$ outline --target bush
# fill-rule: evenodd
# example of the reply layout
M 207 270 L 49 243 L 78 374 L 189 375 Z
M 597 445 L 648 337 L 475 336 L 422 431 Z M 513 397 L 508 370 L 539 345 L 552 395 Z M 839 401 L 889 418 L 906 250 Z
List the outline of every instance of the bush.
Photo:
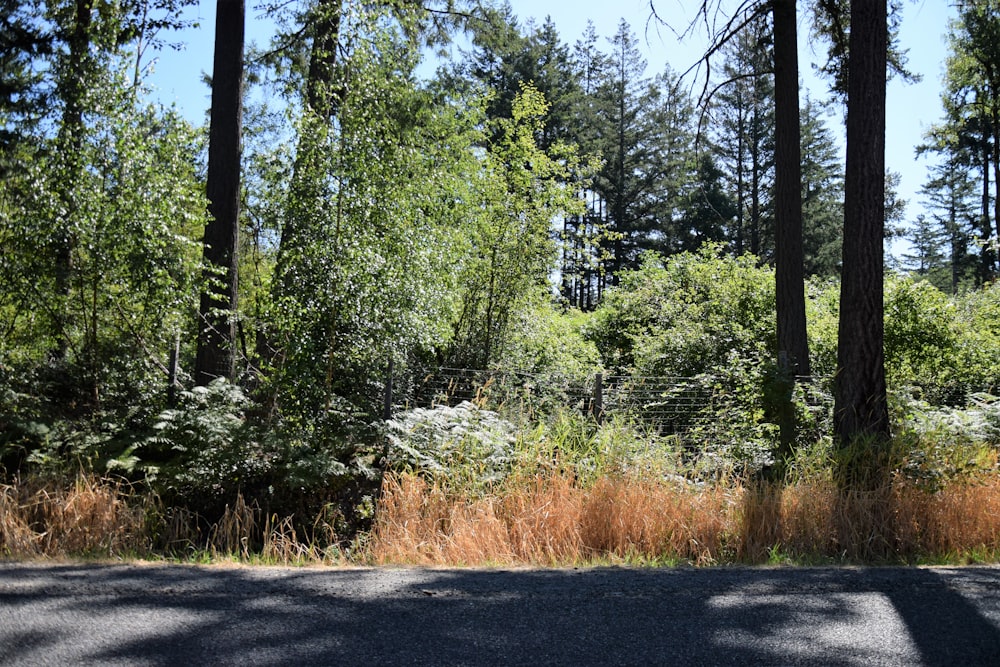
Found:
M 736 359 L 760 362 L 770 357 L 775 348 L 773 271 L 757 266 L 757 260 L 750 256 L 735 258 L 723 255 L 720 245 L 708 245 L 698 253 L 685 253 L 664 259 L 654 254 L 647 254 L 639 270 L 622 273 L 619 286 L 609 292 L 597 313 L 589 334 L 598 347 L 606 366 L 620 373 L 689 377 L 726 368 Z
M 387 466 L 398 470 L 418 473 L 468 489 L 490 484 L 505 477 L 510 468 L 515 442 L 515 427 L 494 412 L 480 408 L 467 400 L 454 407 L 442 406 L 428 409 L 418 408 L 406 411 L 387 423 L 388 452 Z

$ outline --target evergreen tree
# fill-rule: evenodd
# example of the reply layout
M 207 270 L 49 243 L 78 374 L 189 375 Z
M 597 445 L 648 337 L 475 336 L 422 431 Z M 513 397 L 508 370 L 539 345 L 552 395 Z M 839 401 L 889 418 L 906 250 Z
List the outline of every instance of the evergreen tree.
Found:
M 764 20 L 758 19 L 736 34 L 725 46 L 722 73 L 724 83 L 713 97 L 712 114 L 714 145 L 725 174 L 727 189 L 736 202 L 736 220 L 728 236 L 733 252 L 738 255 L 748 252 L 768 262 L 774 259 L 774 210 L 773 191 L 774 169 L 774 88 L 771 75 L 773 70 L 769 27 Z
M 924 214 L 920 214 L 908 229 L 906 236 L 912 250 L 902 255 L 903 266 L 917 276 L 927 279 L 937 287 L 947 289 L 950 285 L 950 280 L 947 257 L 944 250 L 947 239 L 945 232 L 934 220 L 930 219 Z
M 43 28 L 34 17 L 41 13 L 40 0 L 1 0 L 0 5 L 0 176 L 4 173 L 5 155 L 12 151 L 14 146 L 28 137 L 35 121 L 44 113 L 44 94 L 41 89 L 42 73 L 35 65 L 42 56 L 50 55 L 54 42 L 54 36 Z
M 200 321 L 195 371 L 196 383 L 203 385 L 220 376 L 232 380 L 235 371 L 236 341 L 236 312 L 238 304 L 238 267 L 240 188 L 243 85 L 243 63 L 245 8 L 243 0 L 218 0 L 217 6 L 207 183 L 211 219 L 206 226 L 204 238 L 204 259 L 210 272 L 206 277 L 206 287 L 202 294 L 199 314 Z
M 841 262 L 841 229 L 843 221 L 843 168 L 840 151 L 829 129 L 823 120 L 821 107 L 807 97 L 801 111 L 802 163 L 801 167 L 803 222 L 804 268 L 807 275 L 832 276 L 837 275 Z
M 949 26 L 950 55 L 947 60 L 943 98 L 945 117 L 942 125 L 932 131 L 937 138 L 927 148 L 943 155 L 946 161 L 957 161 L 978 175 L 979 197 L 977 220 L 977 235 L 981 250 L 978 279 L 981 283 L 990 280 L 997 270 L 997 254 L 995 248 L 1000 210 L 1000 139 L 1000 20 L 1000 3 L 995 0 L 970 0 L 959 5 L 959 16 Z
M 920 190 L 924 205 L 931 217 L 923 222 L 932 229 L 927 232 L 914 231 L 935 240 L 944 248 L 939 252 L 944 255 L 947 271 L 947 280 L 936 282 L 939 288 L 955 293 L 964 282 L 975 278 L 977 262 L 972 250 L 976 237 L 978 216 L 976 197 L 976 184 L 964 164 L 964 157 L 950 141 L 936 146 L 943 160 L 931 167 L 929 179 Z
M 612 236 L 605 268 L 614 284 L 618 271 L 637 266 L 642 250 L 657 248 L 662 233 L 653 206 L 662 167 L 655 158 L 660 130 L 650 113 L 659 94 L 656 86 L 645 75 L 646 63 L 639 52 L 635 35 L 626 21 L 622 20 L 615 35 L 609 41 L 611 45 L 603 78 L 597 90 L 598 123 L 597 142 L 604 165 L 595 181 L 595 189 L 600 196 L 604 208 L 605 222 Z
M 890 428 L 886 392 L 884 356 L 883 245 L 885 217 L 885 106 L 889 33 L 886 0 L 852 0 L 850 4 L 850 29 L 847 81 L 847 157 L 845 171 L 845 205 L 843 262 L 838 337 L 838 364 L 834 421 L 835 435 L 842 447 L 862 445 L 879 448 L 887 442 Z M 860 483 L 855 474 L 866 475 L 875 471 L 849 463 L 843 473 L 847 484 Z
M 597 190 L 590 187 L 579 187 L 578 194 L 584 205 L 582 212 L 566 217 L 563 230 L 564 256 L 561 285 L 562 294 L 566 302 L 584 310 L 594 309 L 600 299 L 606 277 L 599 243 L 606 228 L 603 200 Z M 574 130 L 572 138 L 583 156 L 599 156 L 601 152 L 600 144 L 601 106 L 597 93 L 603 79 L 608 60 L 599 47 L 599 38 L 593 22 L 588 22 L 584 35 L 574 45 L 571 58 L 571 77 L 576 83 L 578 92 L 571 109 L 571 125 Z

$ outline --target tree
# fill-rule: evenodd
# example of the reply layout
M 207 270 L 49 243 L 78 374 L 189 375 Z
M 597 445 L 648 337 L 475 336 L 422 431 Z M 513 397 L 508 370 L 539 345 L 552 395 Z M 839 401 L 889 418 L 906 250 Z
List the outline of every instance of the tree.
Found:
M 931 131 L 930 142 L 926 148 L 945 156 L 950 161 L 959 160 L 967 171 L 978 172 L 979 184 L 978 236 L 981 247 L 978 281 L 983 282 L 991 280 L 997 271 L 996 237 L 1000 216 L 1000 144 L 1000 49 L 996 44 L 1000 38 L 1000 4 L 993 0 L 970 0 L 959 4 L 959 15 L 949 26 L 950 53 L 946 63 L 945 88 L 942 99 L 945 109 L 945 121 Z
M 775 247 L 777 324 L 779 357 L 783 354 L 788 355 L 788 369 L 794 375 L 809 375 L 809 354 L 806 330 L 803 261 L 800 138 L 796 22 L 795 0 L 772 0 L 772 10 L 774 34 L 775 96 L 775 218 L 776 222 Z
M 597 133 L 599 150 L 605 164 L 595 180 L 595 189 L 602 199 L 608 228 L 612 235 L 606 267 L 613 285 L 620 270 L 637 266 L 642 250 L 655 248 L 655 238 L 659 229 L 659 223 L 651 208 L 652 196 L 659 184 L 661 165 L 654 158 L 660 129 L 653 121 L 651 111 L 659 92 L 644 75 L 647 66 L 637 48 L 636 39 L 628 23 L 622 19 L 615 34 L 609 41 L 613 47 L 607 57 L 604 77 L 597 90 L 598 105 L 601 111 Z
M 5 211 L 0 216 L 0 279 L 6 288 L 0 301 L 4 354 L 13 349 L 24 366 L 26 375 L 41 371 L 51 373 L 44 392 L 60 414 L 83 414 L 162 400 L 167 356 L 176 337 L 190 326 L 197 254 L 191 241 L 204 223 L 204 193 L 195 171 L 196 133 L 171 112 L 144 104 L 130 64 L 137 48 L 129 30 L 141 6 L 102 5 L 94 10 L 75 3 L 53 3 L 36 25 L 53 35 L 52 50 L 30 65 L 56 100 L 37 123 L 17 117 L 7 126 L 17 137 L 15 151 L 9 155 L 12 167 L 1 188 Z
M 939 286 L 942 269 L 946 269 L 947 259 L 942 249 L 946 241 L 944 230 L 936 225 L 934 220 L 928 219 L 926 215 L 920 214 L 909 228 L 907 236 L 912 248 L 912 252 L 903 254 L 902 259 L 905 267 L 912 271 L 915 275 L 930 280 L 935 286 Z
M 600 242 L 606 229 L 603 201 L 598 193 L 589 187 L 579 187 L 579 196 L 584 205 L 583 212 L 566 216 L 563 234 L 564 259 L 561 270 L 563 299 L 581 310 L 592 310 L 601 298 L 606 277 L 602 267 L 603 259 Z M 570 110 L 571 116 L 570 125 L 574 131 L 572 137 L 582 155 L 597 156 L 601 153 L 599 131 L 601 124 L 601 107 L 597 95 L 608 60 L 598 47 L 599 38 L 593 23 L 589 21 L 583 36 L 575 43 L 571 59 L 571 77 L 577 84 L 578 91 Z
M 884 367 L 883 276 L 884 267 L 883 244 L 885 213 L 885 122 L 888 38 L 888 16 L 886 0 L 852 0 L 850 8 L 850 30 L 847 81 L 847 156 L 845 172 L 845 198 L 843 264 L 838 335 L 838 362 L 834 422 L 835 435 L 842 448 L 867 441 L 877 447 L 889 439 L 889 424 Z
M 204 231 L 204 260 L 209 269 L 206 278 L 207 285 L 201 296 L 199 333 L 195 370 L 195 382 L 203 385 L 218 377 L 232 378 L 235 370 L 236 313 L 238 294 L 238 266 L 240 187 L 240 149 L 242 129 L 243 55 L 245 9 L 243 0 L 218 0 L 217 5 L 207 188 L 211 218 Z
M 734 227 L 728 235 L 734 254 L 750 253 L 768 262 L 773 261 L 774 251 L 774 120 L 773 60 L 770 28 L 764 16 L 749 24 L 725 46 L 722 72 L 724 82 L 713 97 L 712 114 L 715 144 L 727 177 L 727 189 L 735 195 L 737 212 Z
M 944 247 L 942 254 L 948 269 L 946 283 L 937 287 L 956 294 L 961 284 L 975 276 L 975 257 L 969 250 L 973 243 L 979 218 L 976 201 L 976 185 L 964 164 L 964 156 L 953 143 L 947 142 L 936 147 L 943 160 L 931 167 L 929 180 L 924 184 L 920 192 L 932 217 L 924 222 L 929 229 L 922 233 L 919 225 L 914 231 Z
M 828 277 L 838 275 L 841 262 L 841 236 L 843 220 L 843 165 L 841 161 L 841 150 L 822 118 L 820 107 L 807 97 L 801 109 L 801 164 L 803 223 L 803 249 L 804 269 L 806 274 Z
M 336 92 L 333 110 L 311 104 L 308 58 L 316 55 L 313 43 L 299 44 L 291 53 L 309 54 L 305 61 L 289 57 L 298 70 L 279 70 L 287 97 L 289 119 L 283 140 L 295 146 L 295 155 L 273 175 L 267 153 L 254 155 L 251 162 L 266 173 L 253 176 L 267 183 L 280 182 L 284 172 L 287 186 L 268 193 L 274 202 L 254 201 L 254 211 L 264 211 L 271 225 L 270 239 L 281 237 L 272 274 L 260 272 L 271 294 L 260 310 L 267 342 L 260 395 L 267 415 L 277 424 L 327 447 L 345 442 L 342 429 L 365 428 L 381 410 L 380 394 L 387 361 L 393 359 L 398 370 L 447 353 L 459 304 L 459 276 L 469 261 L 471 231 L 482 213 L 478 183 L 484 169 L 482 151 L 485 101 L 439 80 L 421 86 L 414 73 L 422 45 L 406 30 L 423 8 L 344 4 L 338 23 L 337 63 L 328 82 Z
M 0 175 L 5 173 L 5 159 L 17 142 L 26 138 L 29 124 L 33 115 L 40 115 L 44 102 L 44 95 L 39 87 L 42 76 L 32 65 L 41 55 L 50 55 L 53 47 L 53 35 L 42 30 L 32 16 L 41 12 L 35 0 L 3 0 L 0 4 Z M 18 126 L 21 132 L 17 133 L 11 129 Z
M 501 360 L 510 342 L 510 330 L 517 313 L 536 296 L 548 292 L 548 277 L 556 265 L 556 248 L 550 233 L 551 221 L 559 215 L 578 213 L 583 204 L 574 192 L 562 186 L 580 166 L 575 150 L 559 142 L 545 152 L 535 143 L 548 112 L 547 104 L 539 91 L 525 84 L 520 95 L 514 98 L 511 119 L 496 119 L 499 129 L 488 134 L 495 138 L 489 144 L 480 186 L 482 214 L 471 231 L 473 257 L 467 262 L 461 275 L 462 297 L 460 314 L 455 324 L 455 335 L 448 357 L 449 363 L 474 368 L 487 368 Z

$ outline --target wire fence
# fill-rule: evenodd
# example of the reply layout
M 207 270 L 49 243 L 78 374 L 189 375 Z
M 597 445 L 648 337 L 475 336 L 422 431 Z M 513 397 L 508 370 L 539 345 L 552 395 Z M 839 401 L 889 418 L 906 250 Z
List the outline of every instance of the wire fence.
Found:
M 644 377 L 595 374 L 585 379 L 507 371 L 491 371 L 451 368 L 438 368 L 410 380 L 406 389 L 386 402 L 386 414 L 415 407 L 455 406 L 465 400 L 486 408 L 515 410 L 521 414 L 538 415 L 561 409 L 571 409 L 599 420 L 621 416 L 639 420 L 665 434 L 684 433 L 696 428 L 710 426 L 726 409 L 749 398 L 735 396 L 736 389 L 723 378 L 708 374 L 691 377 Z

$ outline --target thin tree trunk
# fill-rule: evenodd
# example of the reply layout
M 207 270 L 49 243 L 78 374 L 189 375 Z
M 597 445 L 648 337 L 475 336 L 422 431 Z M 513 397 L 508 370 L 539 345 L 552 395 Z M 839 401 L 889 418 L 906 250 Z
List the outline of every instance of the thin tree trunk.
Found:
M 245 17 L 244 0 L 218 0 L 216 22 L 207 183 L 210 218 L 205 230 L 204 243 L 204 259 L 211 271 L 208 275 L 208 285 L 201 296 L 199 333 L 195 372 L 195 382 L 202 385 L 218 377 L 232 378 L 235 370 L 236 311 L 238 284 L 238 247 L 240 188 L 240 147 L 242 124 L 243 61 Z
M 886 0 L 852 0 L 851 5 L 851 23 L 848 72 L 847 140 L 842 285 L 841 289 L 834 425 L 835 436 L 843 448 L 866 440 L 872 446 L 888 440 L 890 430 L 887 406 L 884 363 L 883 243 L 885 210 L 885 144 L 887 21 Z
M 992 227 L 990 217 L 991 179 L 990 175 L 991 165 L 991 151 L 988 131 L 984 128 L 982 134 L 982 183 L 980 228 L 984 243 L 981 253 L 981 283 L 985 284 L 992 279 L 994 268 L 994 254 L 989 241 L 992 236 Z

